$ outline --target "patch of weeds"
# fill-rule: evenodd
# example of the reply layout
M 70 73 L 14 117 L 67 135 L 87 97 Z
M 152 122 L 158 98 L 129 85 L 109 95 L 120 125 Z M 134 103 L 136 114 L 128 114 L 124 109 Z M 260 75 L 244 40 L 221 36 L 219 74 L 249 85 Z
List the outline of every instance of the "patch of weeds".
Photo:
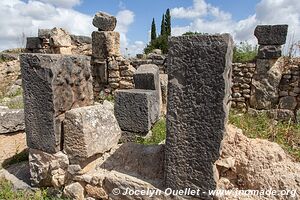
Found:
M 8 103 L 7 106 L 9 109 L 23 109 L 24 108 L 24 104 L 23 101 L 12 101 Z
M 149 138 L 143 138 L 139 137 L 136 139 L 136 143 L 147 145 L 159 144 L 160 143 L 164 140 L 166 139 L 166 120 L 164 117 L 154 124 L 154 125 L 151 131 L 152 131 L 152 136 Z
M 276 142 L 277 143 L 296 160 L 300 162 L 300 124 L 296 124 L 292 122 L 278 122 L 274 120 L 269 118 L 266 114 L 258 114 L 257 116 L 253 116 L 247 113 L 242 114 L 240 113 L 238 114 L 232 111 L 231 110 L 229 117 L 229 122 L 239 128 L 243 130 L 243 133 L 247 136 L 251 138 L 255 138 L 266 139 L 272 142 Z
M 15 190 L 10 182 L 4 179 L 0 179 L 0 199 L 7 200 L 67 200 L 62 198 L 53 197 L 50 195 L 49 194 L 48 189 L 44 189 L 40 190 L 34 192 L 25 190 Z

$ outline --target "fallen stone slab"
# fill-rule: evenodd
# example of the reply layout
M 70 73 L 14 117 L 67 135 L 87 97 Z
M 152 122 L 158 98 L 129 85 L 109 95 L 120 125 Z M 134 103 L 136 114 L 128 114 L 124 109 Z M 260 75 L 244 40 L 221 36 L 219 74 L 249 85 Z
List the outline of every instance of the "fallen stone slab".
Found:
M 254 34 L 258 40 L 258 44 L 263 45 L 282 45 L 286 43 L 286 39 L 288 31 L 288 25 L 258 25 L 255 30 L 254 33 Z
M 159 70 L 159 69 L 157 65 L 150 64 L 146 64 L 138 67 L 138 68 L 134 74 L 133 79 L 134 77 L 135 89 L 156 90 L 160 90 Z
M 24 110 L 22 109 L 15 109 L 17 110 L 9 109 L 1 109 L 0 107 L 0 134 L 12 133 L 20 131 L 24 131 L 25 129 Z
M 97 13 L 96 13 L 93 19 L 93 25 L 98 28 L 99 31 L 114 31 L 115 27 L 116 27 L 117 21 L 116 17 L 115 17 L 103 12 L 99 12 Z
M 92 80 L 90 62 L 90 58 L 86 56 L 72 56 L 48 54 L 22 54 L 20 57 L 24 95 L 25 109 L 25 121 L 27 137 L 27 142 L 29 147 L 51 153 L 59 152 L 62 148 L 61 138 L 62 140 L 62 122 L 64 118 L 64 113 L 70 109 L 75 108 L 92 105 L 93 103 L 93 95 Z
M 98 154 L 102 154 L 118 144 L 121 134 L 121 130 L 114 115 L 113 110 L 108 108 L 108 107 L 100 104 L 93 106 L 77 108 L 66 112 L 66 115 L 64 123 L 64 149 L 68 155 L 70 160 L 71 164 L 83 162 L 87 159 Z
M 115 114 L 121 129 L 124 131 L 129 131 L 137 133 L 146 134 L 148 133 L 154 123 L 158 120 L 159 116 L 160 105 L 159 102 L 159 98 L 158 94 L 156 90 L 149 90 L 131 89 L 129 90 L 117 90 L 115 94 Z

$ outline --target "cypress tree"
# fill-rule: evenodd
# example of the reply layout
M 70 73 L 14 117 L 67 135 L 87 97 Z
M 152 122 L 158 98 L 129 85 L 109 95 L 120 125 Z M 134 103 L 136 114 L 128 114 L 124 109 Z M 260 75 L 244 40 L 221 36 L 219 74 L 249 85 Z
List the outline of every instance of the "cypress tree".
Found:
M 155 40 L 157 37 L 156 31 L 156 27 L 154 17 L 153 19 L 151 29 L 151 42 Z
M 171 36 L 171 20 L 170 9 L 167 9 L 165 16 L 165 24 L 166 34 L 167 36 Z
M 165 20 L 165 16 L 164 13 L 162 17 L 161 28 L 161 36 L 164 36 L 166 33 L 166 25 L 165 27 L 166 23 Z

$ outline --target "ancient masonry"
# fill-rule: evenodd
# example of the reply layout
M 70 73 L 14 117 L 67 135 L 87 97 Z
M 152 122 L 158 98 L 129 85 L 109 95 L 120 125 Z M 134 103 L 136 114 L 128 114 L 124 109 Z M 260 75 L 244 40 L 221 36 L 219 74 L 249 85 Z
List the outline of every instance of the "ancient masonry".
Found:
M 43 54 L 24 54 L 20 56 L 24 93 L 26 134 L 29 151 L 29 162 L 31 181 L 32 186 L 52 186 L 56 188 L 64 188 L 64 194 L 71 199 L 83 200 L 87 198 L 104 199 L 124 199 L 125 196 L 114 194 L 113 187 L 125 192 L 126 188 L 135 189 L 158 189 L 163 190 L 166 186 L 175 189 L 184 189 L 189 187 L 193 189 L 199 189 L 204 192 L 216 188 L 215 162 L 219 157 L 229 106 L 232 48 L 232 40 L 230 35 L 212 35 L 175 37 L 170 39 L 169 70 L 169 81 L 170 89 L 168 93 L 169 106 L 167 116 L 167 136 L 166 145 L 159 145 L 147 146 L 131 143 L 118 144 L 121 137 L 122 131 L 137 133 L 141 135 L 147 134 L 155 121 L 159 118 L 162 103 L 161 90 L 158 66 L 149 64 L 139 66 L 133 75 L 136 88 L 127 90 L 117 89 L 115 106 L 105 100 L 102 104 L 94 103 L 93 96 L 93 81 L 90 63 L 100 63 L 91 60 L 88 56 Z M 93 37 L 112 36 L 111 40 L 118 41 L 116 33 L 110 31 L 115 27 L 105 26 L 106 20 L 113 20 L 109 24 L 114 24 L 114 20 L 105 14 L 98 13 L 95 19 L 99 17 L 104 21 L 93 22 L 99 27 L 104 27 L 93 33 Z M 98 58 L 107 58 L 107 51 L 97 52 Z M 145 196 L 134 196 L 130 199 L 149 199 Z M 161 199 L 172 199 L 174 198 L 161 193 Z M 95 40 L 104 45 L 103 40 Z M 116 54 L 111 54 L 113 59 Z M 111 62 L 105 59 L 105 63 Z
M 124 141 L 135 141 L 135 135 L 143 136 L 147 136 L 153 124 L 158 120 L 160 116 L 161 102 L 161 91 L 159 76 L 159 68 L 155 65 L 147 64 L 145 65 L 141 65 L 137 70 L 134 75 L 135 89 L 125 90 L 117 90 L 116 92 L 115 111 L 116 117 L 120 126 L 121 130 L 123 130 L 122 139 Z
M 118 89 L 130 89 L 134 87 L 133 80 L 133 74 L 136 69 L 131 65 L 129 61 L 123 58 L 120 53 L 120 34 L 114 31 L 117 22 L 116 18 L 105 13 L 97 13 L 93 20 L 93 25 L 98 28 L 98 31 L 94 31 L 92 34 L 92 59 L 91 63 L 92 67 L 94 82 L 94 90 L 96 99 L 99 95 L 99 93 L 105 89 L 109 89 L 113 90 Z
M 255 36 L 257 37 L 259 45 L 256 63 L 241 64 L 237 63 L 233 63 L 233 70 L 232 103 L 232 108 L 235 108 L 255 114 L 260 113 L 265 113 L 271 117 L 279 120 L 290 121 L 288 120 L 299 121 L 300 116 L 299 114 L 300 102 L 300 84 L 299 80 L 300 76 L 300 64 L 299 59 L 293 59 L 281 57 L 282 53 L 281 45 L 285 44 L 288 29 L 288 25 L 259 25 L 255 30 Z
M 210 190 L 216 189 L 216 184 L 217 176 L 214 164 L 219 159 L 221 144 L 225 131 L 225 127 L 229 110 L 231 69 L 233 48 L 233 41 L 229 34 L 208 36 L 204 35 L 191 37 L 187 36 L 183 36 L 169 39 L 169 57 L 168 74 L 169 78 L 167 118 L 167 134 L 165 150 L 165 182 L 167 188 L 178 189 L 190 188 L 195 190 L 200 189 L 201 193 Z
M 38 29 L 38 37 L 27 37 L 26 51 L 29 53 L 37 53 L 58 54 L 76 54 L 91 55 L 91 37 L 81 36 L 71 35 L 66 31 L 60 28 L 55 28 L 51 29 Z

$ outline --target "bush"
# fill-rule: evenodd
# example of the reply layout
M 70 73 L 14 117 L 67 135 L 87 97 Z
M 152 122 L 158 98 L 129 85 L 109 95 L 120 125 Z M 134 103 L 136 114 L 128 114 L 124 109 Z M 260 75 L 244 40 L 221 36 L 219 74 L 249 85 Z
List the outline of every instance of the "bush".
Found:
M 255 61 L 257 54 L 258 47 L 257 46 L 253 46 L 250 44 L 246 42 L 241 42 L 240 44 L 235 46 L 233 52 L 233 62 L 236 63 L 244 63 L 251 62 Z

